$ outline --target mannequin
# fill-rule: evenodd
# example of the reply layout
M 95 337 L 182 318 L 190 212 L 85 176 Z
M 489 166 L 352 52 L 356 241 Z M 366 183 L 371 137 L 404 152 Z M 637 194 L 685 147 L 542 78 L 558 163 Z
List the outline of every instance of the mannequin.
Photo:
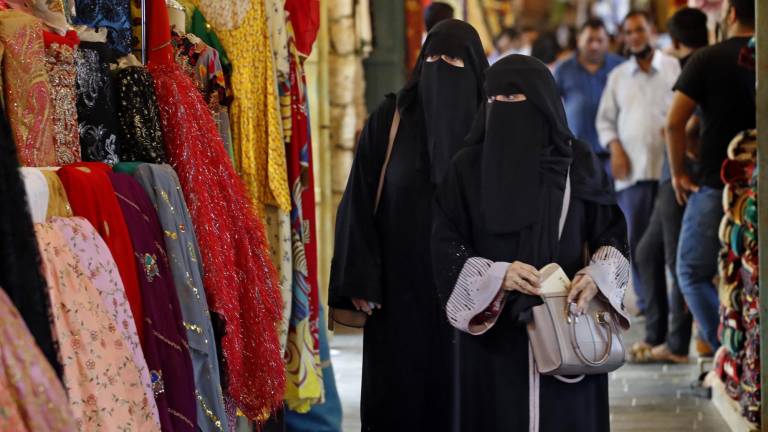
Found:
M 170 29 L 177 32 L 177 33 L 182 35 L 186 33 L 186 16 L 184 7 L 176 0 L 166 0 L 166 7 L 170 23 Z

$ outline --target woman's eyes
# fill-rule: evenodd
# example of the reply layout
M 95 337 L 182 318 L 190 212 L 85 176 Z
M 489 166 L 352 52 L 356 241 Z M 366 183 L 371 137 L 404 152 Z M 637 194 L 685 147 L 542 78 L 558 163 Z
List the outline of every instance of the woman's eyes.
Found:
M 463 59 L 449 56 L 445 55 L 431 55 L 426 57 L 426 61 L 429 63 L 434 63 L 441 59 L 448 64 L 457 67 L 462 68 L 464 67 L 464 63 Z
M 488 100 L 489 103 L 493 103 L 495 101 L 503 102 L 508 103 L 512 103 L 526 101 L 527 97 L 523 94 L 513 94 L 511 95 L 497 95 L 489 97 Z

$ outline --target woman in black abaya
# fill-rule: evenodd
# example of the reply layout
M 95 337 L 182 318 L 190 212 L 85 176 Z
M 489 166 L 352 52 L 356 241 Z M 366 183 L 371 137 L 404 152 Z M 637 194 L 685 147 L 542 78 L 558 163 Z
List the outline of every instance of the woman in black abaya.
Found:
M 334 256 L 331 273 L 329 304 L 332 308 L 357 309 L 370 314 L 364 332 L 361 408 L 362 431 L 450 431 L 450 417 L 445 411 L 449 404 L 452 384 L 450 361 L 453 332 L 441 310 L 431 270 L 430 243 L 433 192 L 446 171 L 452 157 L 464 144 L 463 138 L 469 130 L 478 107 L 484 99 L 482 85 L 487 63 L 478 34 L 469 24 L 456 20 L 447 20 L 434 27 L 427 37 L 411 81 L 395 96 L 390 94 L 370 116 L 361 136 L 349 180 L 337 215 Z M 383 166 L 395 108 L 401 117 L 378 208 L 374 210 L 380 174 Z
M 582 308 L 597 294 L 610 301 L 623 327 L 629 325 L 621 303 L 629 281 L 625 220 L 615 201 L 610 183 L 588 146 L 572 138 L 552 75 L 544 64 L 532 57 L 513 55 L 499 61 L 487 71 L 485 89 L 488 96 L 467 140 L 474 145 L 457 153 L 436 195 L 432 255 L 438 288 L 448 319 L 460 331 L 456 340 L 458 353 L 454 368 L 460 382 L 450 409 L 460 431 L 573 431 L 596 432 L 609 430 L 608 386 L 606 375 L 592 375 L 573 385 L 536 372 L 525 328 L 532 306 L 540 304 L 538 268 L 556 261 L 573 281 L 569 296 Z M 560 218 L 565 200 L 567 216 Z

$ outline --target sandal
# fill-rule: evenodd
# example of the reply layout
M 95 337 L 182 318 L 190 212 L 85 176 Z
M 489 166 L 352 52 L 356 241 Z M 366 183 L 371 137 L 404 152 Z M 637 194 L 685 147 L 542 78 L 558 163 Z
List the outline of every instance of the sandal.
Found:
M 649 363 L 654 361 L 651 354 L 653 347 L 649 344 L 645 342 L 636 342 L 630 349 L 628 353 L 628 358 L 627 360 L 631 363 Z
M 662 344 L 652 348 L 650 354 L 653 361 L 664 363 L 681 364 L 685 364 L 689 363 L 689 357 L 672 353 L 667 344 Z

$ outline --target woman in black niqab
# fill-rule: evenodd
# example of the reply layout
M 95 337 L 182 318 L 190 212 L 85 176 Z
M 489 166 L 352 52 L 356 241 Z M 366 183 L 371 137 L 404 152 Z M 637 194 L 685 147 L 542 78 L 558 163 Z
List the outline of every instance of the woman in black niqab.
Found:
M 364 330 L 361 412 L 362 431 L 450 431 L 450 416 L 443 414 L 450 400 L 452 379 L 450 366 L 452 331 L 441 310 L 431 269 L 430 240 L 432 225 L 432 196 L 454 153 L 467 144 L 462 140 L 469 130 L 478 107 L 484 99 L 482 84 L 487 61 L 477 32 L 469 24 L 456 20 L 446 20 L 434 27 L 427 37 L 411 80 L 397 95 L 389 95 L 370 116 L 361 135 L 347 186 L 337 214 L 334 255 L 331 272 L 329 303 L 331 308 L 354 309 L 353 299 L 366 310 L 368 301 L 382 305 L 371 313 Z M 378 208 L 374 213 L 374 205 L 395 108 L 401 118 L 386 174 Z
M 616 205 L 610 182 L 588 146 L 572 137 L 552 75 L 543 63 L 531 57 L 515 55 L 500 60 L 486 72 L 485 90 L 488 96 L 467 139 L 471 145 L 456 154 L 435 196 L 432 247 L 433 266 L 441 300 L 450 323 L 461 331 L 456 338 L 457 353 L 453 370 L 459 381 L 449 410 L 455 417 L 456 431 L 609 431 L 607 377 L 593 374 L 572 385 L 554 378 L 536 373 L 524 324 L 530 320 L 530 308 L 542 302 L 536 294 L 539 268 L 556 261 L 574 282 L 571 289 L 574 299 L 586 301 L 597 294 L 608 299 L 623 326 L 628 325 L 621 301 L 629 281 L 626 247 L 626 227 L 622 213 Z

